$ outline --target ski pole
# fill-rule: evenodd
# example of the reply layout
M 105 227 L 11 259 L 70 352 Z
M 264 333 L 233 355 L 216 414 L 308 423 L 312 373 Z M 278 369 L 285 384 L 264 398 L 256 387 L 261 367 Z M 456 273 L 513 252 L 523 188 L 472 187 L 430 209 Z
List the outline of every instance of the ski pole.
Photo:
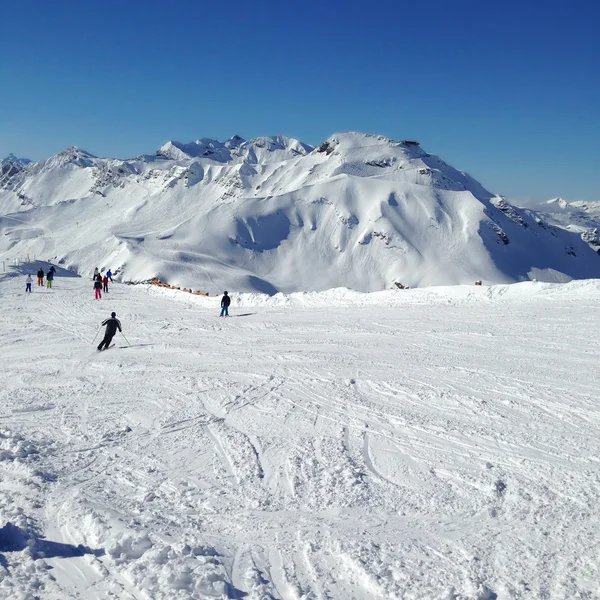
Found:
M 99 333 L 102 326 L 100 326 L 92 342 L 93 345 L 95 341 L 95 340 L 98 336 Z
M 121 332 L 121 333 L 128 345 L 131 346 L 131 345 L 122 331 Z

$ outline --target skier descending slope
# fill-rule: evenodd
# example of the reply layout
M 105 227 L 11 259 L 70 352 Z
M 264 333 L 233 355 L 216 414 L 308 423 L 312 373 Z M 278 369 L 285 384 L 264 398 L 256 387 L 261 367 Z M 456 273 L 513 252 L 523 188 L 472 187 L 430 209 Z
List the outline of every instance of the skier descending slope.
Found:
M 228 309 L 230 305 L 231 300 L 229 296 L 227 291 L 225 291 L 221 301 L 221 305 L 222 309 L 219 317 L 228 316 Z
M 102 283 L 101 279 L 96 279 L 93 286 L 95 291 L 95 299 L 98 300 L 102 298 Z
M 116 333 L 117 329 L 122 333 L 122 329 L 120 321 L 116 317 L 116 313 L 112 311 L 111 317 L 102 322 L 102 326 L 106 326 L 105 336 L 97 348 L 99 350 L 107 349 L 110 345 L 113 338 Z

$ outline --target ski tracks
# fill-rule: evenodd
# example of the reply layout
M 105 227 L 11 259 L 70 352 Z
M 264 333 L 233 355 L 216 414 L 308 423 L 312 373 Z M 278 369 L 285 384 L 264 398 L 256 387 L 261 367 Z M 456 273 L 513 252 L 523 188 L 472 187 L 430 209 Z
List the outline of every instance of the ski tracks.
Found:
M 34 557 L 1 545 L 0 592 L 46 594 L 48 598 L 109 597 L 165 600 L 175 598 L 323 599 L 434 598 L 474 600 L 595 597 L 600 576 L 595 553 L 597 531 L 598 406 L 588 386 L 594 372 L 584 311 L 577 323 L 536 323 L 535 314 L 514 313 L 502 305 L 458 306 L 436 302 L 395 307 L 325 308 L 314 311 L 260 308 L 256 318 L 214 322 L 213 310 L 186 298 L 185 306 L 154 290 L 114 285 L 108 302 L 92 302 L 88 282 L 73 280 L 40 297 L 0 296 L 7 306 L 0 323 L 9 345 L 0 379 L 0 527 L 16 525 L 10 540 L 51 541 L 82 555 Z M 133 345 L 125 352 L 97 353 L 89 344 L 109 305 L 115 305 Z M 567 342 L 573 358 L 555 353 Z M 544 346 L 536 343 L 536 332 L 543 334 Z

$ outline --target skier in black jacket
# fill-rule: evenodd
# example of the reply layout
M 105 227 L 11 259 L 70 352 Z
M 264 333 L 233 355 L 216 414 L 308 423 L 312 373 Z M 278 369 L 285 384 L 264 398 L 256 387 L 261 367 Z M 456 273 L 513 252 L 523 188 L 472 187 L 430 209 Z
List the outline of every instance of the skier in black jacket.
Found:
M 225 316 L 229 316 L 228 313 L 228 309 L 230 305 L 231 299 L 228 295 L 228 291 L 225 291 L 221 301 L 221 305 L 222 309 L 220 315 L 221 317 Z
M 113 338 L 116 333 L 117 329 L 122 333 L 121 323 L 116 317 L 116 313 L 112 311 L 111 317 L 102 322 L 102 326 L 106 326 L 105 336 L 98 347 L 98 350 L 107 349 L 110 345 Z

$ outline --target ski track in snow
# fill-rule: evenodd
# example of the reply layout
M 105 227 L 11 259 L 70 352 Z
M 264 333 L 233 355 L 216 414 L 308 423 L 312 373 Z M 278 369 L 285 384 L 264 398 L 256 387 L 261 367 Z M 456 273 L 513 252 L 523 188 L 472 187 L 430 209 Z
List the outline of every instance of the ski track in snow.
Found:
M 330 296 L 309 295 L 304 307 L 264 299 L 252 309 L 234 299 L 230 319 L 218 319 L 218 299 L 197 299 L 144 286 L 114 285 L 102 302 L 94 302 L 89 280 L 56 278 L 53 291 L 35 287 L 32 295 L 21 294 L 22 278 L 0 278 L 2 361 L 0 401 L 0 598 L 170 599 L 225 598 L 305 600 L 394 598 L 455 600 L 600 598 L 599 540 L 600 409 L 597 398 L 600 289 L 578 297 L 583 284 L 549 287 L 546 296 L 497 293 L 478 298 L 417 290 L 394 301 L 332 305 Z M 132 347 L 117 333 L 115 348 L 99 354 L 91 343 L 99 323 L 116 309 Z

